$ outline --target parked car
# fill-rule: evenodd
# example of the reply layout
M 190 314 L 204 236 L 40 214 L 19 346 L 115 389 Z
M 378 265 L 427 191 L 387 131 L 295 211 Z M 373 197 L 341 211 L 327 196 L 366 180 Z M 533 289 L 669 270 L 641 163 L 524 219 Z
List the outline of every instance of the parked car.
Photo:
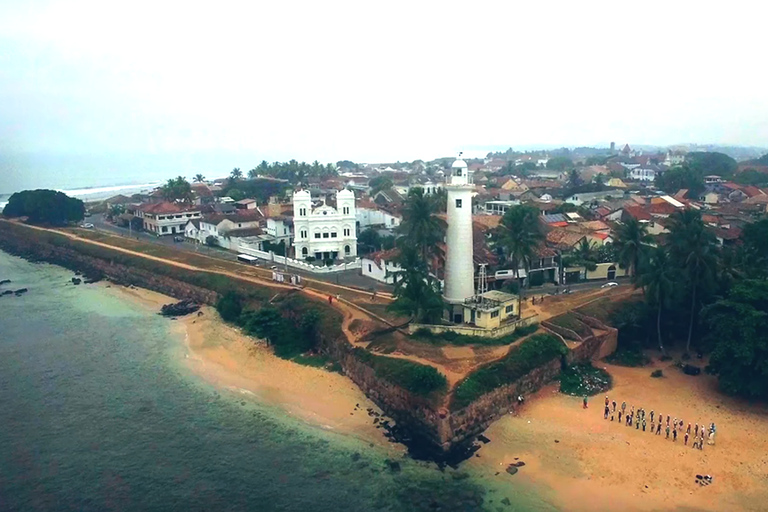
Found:
M 94 228 L 94 225 L 91 223 L 83 223 L 79 226 L 82 228 L 90 229 Z
M 616 282 L 609 282 L 601 286 L 601 288 L 611 288 L 619 286 L 620 285 Z
M 173 242 L 184 242 L 184 237 L 178 236 L 174 236 L 173 240 L 175 241 Z

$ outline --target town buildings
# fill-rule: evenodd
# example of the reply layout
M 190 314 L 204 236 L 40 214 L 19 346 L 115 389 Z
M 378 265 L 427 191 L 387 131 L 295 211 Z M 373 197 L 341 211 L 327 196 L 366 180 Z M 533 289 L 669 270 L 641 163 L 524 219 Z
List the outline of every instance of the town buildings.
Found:
M 196 205 L 186 205 L 182 203 L 161 202 L 157 203 L 146 203 L 137 207 L 134 214 L 141 219 L 143 229 L 159 236 L 182 234 L 184 233 L 184 227 L 191 219 L 199 219 L 201 215 L 200 207 Z
M 328 204 L 327 195 L 314 201 L 309 190 L 299 190 L 293 193 L 293 204 L 294 244 L 296 257 L 304 259 L 310 257 L 319 260 L 332 260 L 357 256 L 357 238 L 355 197 L 352 191 L 345 189 L 335 193 L 334 204 Z

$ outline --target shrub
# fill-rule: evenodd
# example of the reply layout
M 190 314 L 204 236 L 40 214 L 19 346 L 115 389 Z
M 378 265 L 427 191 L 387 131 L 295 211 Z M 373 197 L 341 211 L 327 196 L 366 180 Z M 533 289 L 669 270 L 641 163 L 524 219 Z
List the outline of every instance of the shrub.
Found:
M 447 389 L 447 379 L 434 368 L 407 360 L 375 355 L 362 348 L 354 348 L 354 354 L 359 360 L 369 365 L 374 371 L 376 376 L 418 395 L 427 396 Z
M 538 334 L 527 339 L 518 346 L 512 349 L 504 359 L 490 364 L 477 370 L 464 379 L 455 390 L 452 403 L 452 408 L 457 409 L 464 407 L 481 396 L 500 387 L 514 382 L 534 369 L 566 354 L 568 350 L 559 339 L 549 334 Z
M 612 385 L 612 377 L 604 369 L 596 368 L 590 363 L 585 364 L 574 365 L 564 369 L 560 376 L 560 391 L 565 394 L 576 396 L 594 395 L 610 389 Z
M 661 369 L 657 369 L 652 372 L 650 376 L 653 378 L 659 378 L 663 376 L 663 372 Z
M 218 246 L 218 240 L 215 236 L 211 235 L 210 235 L 205 238 L 205 244 L 210 247 L 214 247 Z
M 620 349 L 604 359 L 607 361 L 620 366 L 635 367 L 640 367 L 650 363 L 649 359 L 645 356 L 641 350 L 633 349 Z
M 231 291 L 224 294 L 218 301 L 216 305 L 217 310 L 222 319 L 226 322 L 230 322 L 234 323 L 238 321 L 242 312 L 242 297 L 237 292 Z
M 417 330 L 412 334 L 412 338 L 430 343 L 436 345 L 481 345 L 492 346 L 507 345 L 511 344 L 519 339 L 534 333 L 538 329 L 539 325 L 535 323 L 528 326 L 520 327 L 510 334 L 505 336 L 496 338 L 481 336 L 464 335 L 451 331 L 435 334 L 426 328 L 421 328 Z
M 530 280 L 530 286 L 542 286 L 544 283 L 544 272 L 542 271 L 530 272 L 529 282 Z

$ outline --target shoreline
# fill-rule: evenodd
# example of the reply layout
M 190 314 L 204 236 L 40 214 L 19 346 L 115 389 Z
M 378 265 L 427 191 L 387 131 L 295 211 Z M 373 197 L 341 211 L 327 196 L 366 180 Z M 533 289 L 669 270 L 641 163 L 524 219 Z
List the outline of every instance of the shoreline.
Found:
M 404 446 L 388 442 L 382 429 L 377 429 L 367 411 L 369 407 L 381 415 L 381 410 L 346 376 L 318 368 L 306 366 L 279 358 L 262 342 L 244 334 L 220 320 L 214 308 L 204 305 L 200 310 L 202 315 L 193 314 L 168 320 L 172 329 L 183 338 L 184 365 L 198 377 L 217 388 L 231 392 L 237 396 L 247 395 L 267 405 L 277 407 L 290 416 L 316 428 L 351 436 L 399 454 L 408 452 Z M 110 289 L 120 296 L 154 313 L 159 313 L 161 306 L 178 300 L 159 293 L 141 288 L 130 288 L 112 284 Z

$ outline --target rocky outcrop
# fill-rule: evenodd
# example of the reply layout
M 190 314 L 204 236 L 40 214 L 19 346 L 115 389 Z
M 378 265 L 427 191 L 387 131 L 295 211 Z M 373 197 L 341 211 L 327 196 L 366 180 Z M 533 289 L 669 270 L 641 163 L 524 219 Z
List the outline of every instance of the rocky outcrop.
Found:
M 8 284 L 11 283 L 11 280 L 7 279 L 3 279 L 5 280 L 0 280 L 0 285 Z
M 191 300 L 183 300 L 176 303 L 162 305 L 160 314 L 164 316 L 171 316 L 175 317 L 180 316 L 184 316 L 195 312 L 200 309 L 200 304 L 197 303 Z

